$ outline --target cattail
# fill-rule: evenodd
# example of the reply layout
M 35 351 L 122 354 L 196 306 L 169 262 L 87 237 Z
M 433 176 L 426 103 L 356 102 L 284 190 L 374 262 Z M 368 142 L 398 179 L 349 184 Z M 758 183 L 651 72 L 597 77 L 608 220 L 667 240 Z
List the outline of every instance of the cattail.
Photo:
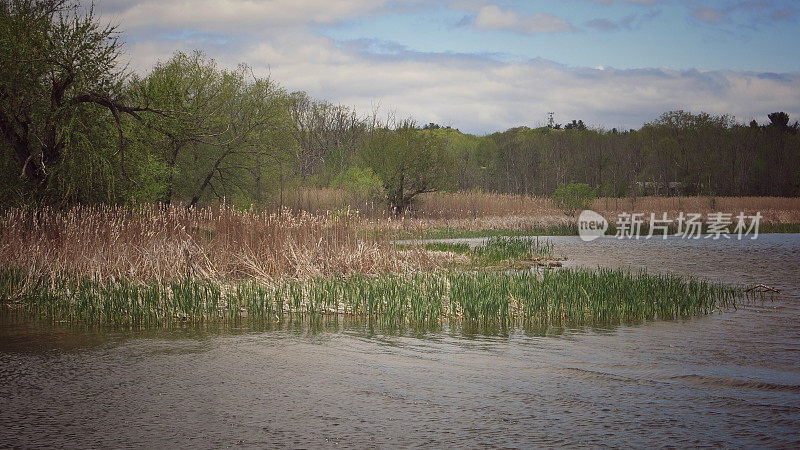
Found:
M 34 267 L 38 273 L 70 273 L 104 278 L 123 277 L 136 281 L 178 279 L 188 271 L 219 280 L 236 280 L 244 278 L 307 277 L 316 274 L 367 272 L 380 273 L 397 266 L 422 267 L 426 262 L 410 260 L 415 255 L 399 251 L 390 244 L 390 229 L 378 230 L 380 223 L 363 224 L 351 210 L 339 215 L 284 211 L 280 213 L 240 211 L 223 204 L 188 211 L 180 206 L 139 205 L 130 208 L 115 206 L 83 206 L 61 211 L 44 208 L 37 210 L 27 207 L 5 210 L 0 218 L 0 267 Z M 369 226 L 374 232 L 364 232 Z

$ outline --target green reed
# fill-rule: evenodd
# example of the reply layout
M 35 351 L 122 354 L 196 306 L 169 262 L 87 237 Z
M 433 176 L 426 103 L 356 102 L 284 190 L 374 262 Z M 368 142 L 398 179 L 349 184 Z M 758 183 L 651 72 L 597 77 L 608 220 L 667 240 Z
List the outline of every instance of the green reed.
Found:
M 461 254 L 468 253 L 472 250 L 471 249 L 468 243 L 462 242 L 452 243 L 454 242 L 429 242 L 424 244 L 425 250 L 436 251 L 441 251 L 457 253 Z
M 336 314 L 365 318 L 390 326 L 430 326 L 450 319 L 469 323 L 535 326 L 598 326 L 678 318 L 708 314 L 720 308 L 736 307 L 736 301 L 745 297 L 742 289 L 701 280 L 616 270 L 552 270 L 512 272 L 480 271 L 419 272 L 408 274 L 361 275 L 309 279 L 304 281 L 290 279 L 267 283 L 251 281 L 229 284 L 186 277 L 168 282 L 138 283 L 123 280 L 109 281 L 66 275 L 53 278 L 28 276 L 18 269 L 1 269 L 0 290 L 8 307 L 52 320 L 83 323 L 133 325 L 161 324 L 178 321 L 229 322 L 245 318 L 278 320 L 287 315 L 318 316 Z
M 472 250 L 478 259 L 484 262 L 496 262 L 508 260 L 533 259 L 536 258 L 552 258 L 554 247 L 550 241 L 520 237 L 497 236 L 488 238 L 483 244 L 479 245 Z
M 577 224 L 563 224 L 559 225 L 529 227 L 520 229 L 502 228 L 478 229 L 466 229 L 442 227 L 434 228 L 418 231 L 411 231 L 403 230 L 395 237 L 398 239 L 439 239 L 462 238 L 476 238 L 498 236 L 569 236 L 578 234 L 578 229 Z
M 554 259 L 554 246 L 549 240 L 529 237 L 495 236 L 487 239 L 482 243 L 473 248 L 466 242 L 427 242 L 421 245 L 425 250 L 432 251 L 450 252 L 469 256 L 474 267 L 494 266 L 501 262 L 512 263 L 529 260 Z M 398 248 L 412 248 L 420 244 L 397 244 Z

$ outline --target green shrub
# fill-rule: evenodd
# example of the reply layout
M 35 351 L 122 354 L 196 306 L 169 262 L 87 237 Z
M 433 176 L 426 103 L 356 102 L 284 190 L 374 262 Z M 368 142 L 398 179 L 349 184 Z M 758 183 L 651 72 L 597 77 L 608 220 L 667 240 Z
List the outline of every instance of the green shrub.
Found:
M 332 182 L 331 187 L 344 190 L 351 194 L 356 201 L 370 201 L 381 197 L 383 188 L 383 183 L 379 176 L 370 168 L 350 167 L 345 171 L 336 176 Z
M 561 184 L 554 192 L 552 198 L 557 207 L 570 216 L 574 216 L 576 212 L 590 208 L 591 205 L 596 196 L 596 192 L 588 184 L 582 183 L 571 183 L 568 185 Z

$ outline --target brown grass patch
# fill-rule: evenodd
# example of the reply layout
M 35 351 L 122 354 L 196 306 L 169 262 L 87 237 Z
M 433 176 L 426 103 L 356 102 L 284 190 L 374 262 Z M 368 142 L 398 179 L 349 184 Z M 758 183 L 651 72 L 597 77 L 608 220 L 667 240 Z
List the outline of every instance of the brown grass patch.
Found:
M 544 197 L 467 191 L 452 193 L 442 192 L 423 194 L 416 199 L 400 228 L 423 228 L 438 227 L 494 229 L 498 228 L 521 229 L 575 223 L 573 219 L 557 208 L 549 197 Z M 632 198 L 599 198 L 594 201 L 591 208 L 612 221 L 621 212 L 634 213 L 668 213 L 669 217 L 675 217 L 680 212 L 706 214 L 712 212 L 743 213 L 751 215 L 761 211 L 763 223 L 800 223 L 800 197 L 713 197 L 705 196 L 663 197 L 648 196 Z M 387 209 L 377 199 L 371 202 L 355 202 L 345 191 L 330 189 L 302 189 L 285 194 L 284 205 L 292 210 L 323 214 L 327 211 L 351 209 L 366 217 L 387 218 Z
M 394 272 L 431 267 L 438 264 L 422 251 L 398 251 L 391 244 L 387 233 L 362 233 L 364 228 L 380 231 L 386 222 L 361 222 L 355 215 L 346 213 L 318 215 L 299 213 L 270 214 L 236 210 L 225 205 L 188 211 L 184 208 L 148 205 L 134 208 L 114 207 L 77 207 L 63 211 L 27 208 L 7 210 L 0 217 L 0 267 L 26 267 L 30 272 L 73 273 L 94 276 L 104 279 L 122 278 L 136 280 L 173 279 L 187 274 L 197 277 L 225 280 L 244 278 L 270 279 L 284 276 L 300 278 L 325 275 Z
M 262 213 L 218 206 L 188 211 L 178 206 L 164 208 L 154 205 L 127 207 L 77 207 L 61 211 L 49 209 L 17 208 L 0 212 L 0 268 L 24 267 L 31 273 L 75 273 L 109 279 L 156 280 L 190 276 L 224 280 L 244 278 L 273 279 L 279 277 L 301 278 L 359 273 L 379 273 L 436 268 L 452 263 L 448 258 L 418 249 L 397 250 L 389 241 L 398 230 L 419 231 L 441 228 L 468 230 L 510 229 L 517 230 L 574 224 L 575 219 L 556 209 L 548 198 L 471 193 L 440 193 L 423 195 L 413 214 L 395 220 L 377 212 L 370 220 L 343 207 L 334 212 L 315 214 L 304 212 Z M 800 223 L 800 198 L 744 197 L 642 197 L 635 199 L 597 199 L 592 207 L 613 222 L 619 212 L 667 213 L 674 218 L 678 213 L 741 212 L 751 215 L 758 211 L 763 215 L 762 223 Z M 320 194 L 315 207 L 324 208 L 324 195 Z M 341 198 L 328 191 L 328 201 Z
M 398 223 L 398 228 L 413 231 L 419 231 L 434 228 L 449 228 L 465 230 L 486 230 L 501 229 L 518 230 L 575 224 L 575 217 L 569 216 L 555 206 L 550 198 L 500 194 L 469 193 L 435 193 L 423 195 L 408 218 Z M 761 223 L 800 223 L 800 198 L 766 197 L 710 197 L 704 196 L 682 197 L 648 197 L 634 198 L 599 198 L 594 201 L 591 208 L 607 218 L 613 224 L 620 213 L 645 213 L 645 220 L 649 222 L 649 214 L 654 212 L 658 218 L 665 212 L 672 218 L 678 217 L 678 212 L 707 214 L 713 212 L 731 213 L 734 217 L 741 212 L 751 216 L 760 211 L 762 215 Z
M 614 219 L 619 213 L 626 212 L 631 213 L 636 212 L 660 214 L 667 211 L 669 217 L 676 217 L 679 212 L 708 214 L 714 212 L 732 213 L 734 216 L 742 211 L 748 216 L 759 212 L 763 215 L 762 223 L 800 223 L 800 198 L 794 197 L 713 197 L 703 196 L 681 197 L 652 197 L 626 198 L 601 198 L 594 201 L 592 208 L 609 219 Z

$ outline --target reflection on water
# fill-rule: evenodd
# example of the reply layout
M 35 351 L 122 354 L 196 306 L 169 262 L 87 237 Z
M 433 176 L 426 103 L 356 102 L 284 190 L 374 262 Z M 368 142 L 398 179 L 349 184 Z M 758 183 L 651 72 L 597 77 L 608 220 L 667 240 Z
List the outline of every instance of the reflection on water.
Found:
M 694 319 L 601 329 L 562 330 L 478 329 L 452 324 L 425 330 L 407 328 L 390 330 L 348 317 L 225 325 L 180 325 L 164 330 L 84 329 L 70 325 L 30 324 L 5 315 L 0 323 L 0 442 L 9 446 L 126 447 L 247 447 L 422 446 L 647 445 L 800 446 L 800 315 L 797 266 L 800 241 L 796 235 L 770 236 L 742 244 L 716 245 L 710 241 L 637 243 L 603 239 L 586 244 L 571 238 L 553 238 L 572 265 L 636 266 L 739 283 L 761 282 L 785 289 L 778 299 Z

